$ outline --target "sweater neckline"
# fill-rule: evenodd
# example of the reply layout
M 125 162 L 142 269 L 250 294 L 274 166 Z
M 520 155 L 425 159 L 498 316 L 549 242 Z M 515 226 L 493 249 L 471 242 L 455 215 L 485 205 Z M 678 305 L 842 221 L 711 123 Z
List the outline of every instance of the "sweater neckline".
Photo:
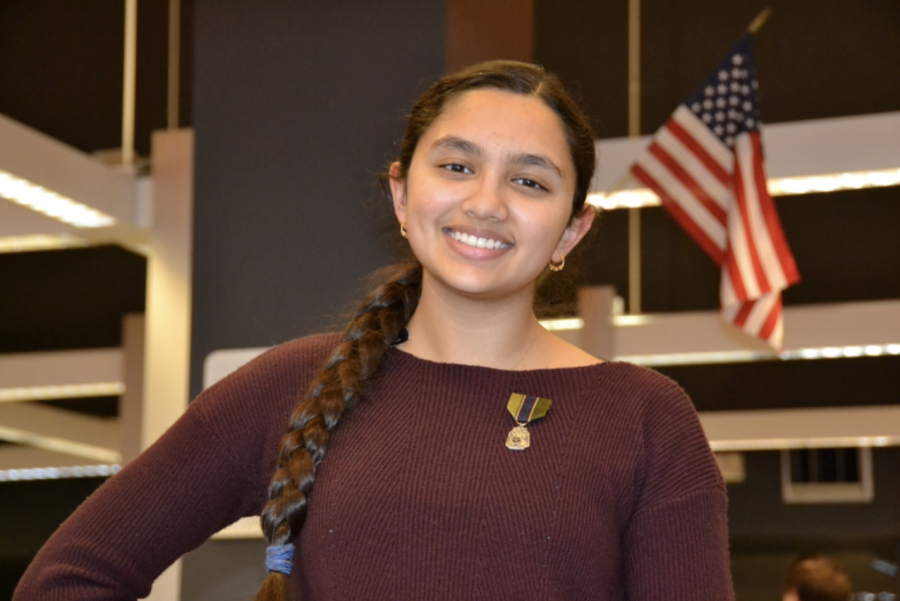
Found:
M 578 375 L 583 373 L 588 374 L 617 362 L 602 360 L 601 362 L 583 366 L 552 368 L 543 368 L 520 370 L 505 369 L 457 363 L 440 362 L 422 358 L 397 348 L 391 348 L 388 352 L 388 356 L 398 367 L 419 368 L 432 370 L 437 369 L 443 369 L 467 372 L 473 375 L 478 374 L 504 376 L 517 375 L 564 374 Z

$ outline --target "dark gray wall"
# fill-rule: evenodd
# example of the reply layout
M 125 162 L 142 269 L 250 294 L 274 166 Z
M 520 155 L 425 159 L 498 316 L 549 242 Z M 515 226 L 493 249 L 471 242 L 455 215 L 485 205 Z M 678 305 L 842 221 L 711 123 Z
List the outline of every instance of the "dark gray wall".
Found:
M 376 183 L 376 174 L 395 154 L 394 142 L 402 135 L 403 115 L 419 91 L 443 72 L 445 23 L 444 3 L 414 0 L 318 2 L 198 0 L 195 4 L 193 121 L 197 137 L 193 335 L 192 344 L 192 392 L 199 392 L 203 358 L 214 349 L 270 345 L 333 325 L 347 303 L 359 297 L 362 278 L 391 259 L 391 238 L 397 236 L 395 220 Z M 251 599 L 263 576 L 264 545 L 262 540 L 209 542 L 184 560 L 184 601 Z
M 194 69 L 194 123 L 197 137 L 192 392 L 199 392 L 202 360 L 210 351 L 223 348 L 271 345 L 331 325 L 350 300 L 358 298 L 361 278 L 391 259 L 389 237 L 397 235 L 395 222 L 375 182 L 376 174 L 394 155 L 394 141 L 401 135 L 404 112 L 423 85 L 440 75 L 444 66 L 444 3 L 412 0 L 319 2 L 198 0 L 195 5 Z

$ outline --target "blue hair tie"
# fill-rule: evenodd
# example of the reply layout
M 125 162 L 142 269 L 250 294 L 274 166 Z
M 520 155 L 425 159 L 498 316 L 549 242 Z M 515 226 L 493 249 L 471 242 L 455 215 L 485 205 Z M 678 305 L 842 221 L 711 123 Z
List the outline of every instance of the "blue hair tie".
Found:
M 268 572 L 278 572 L 289 576 L 291 574 L 292 562 L 294 551 L 294 544 L 287 544 L 279 546 L 268 546 L 266 550 L 266 568 Z

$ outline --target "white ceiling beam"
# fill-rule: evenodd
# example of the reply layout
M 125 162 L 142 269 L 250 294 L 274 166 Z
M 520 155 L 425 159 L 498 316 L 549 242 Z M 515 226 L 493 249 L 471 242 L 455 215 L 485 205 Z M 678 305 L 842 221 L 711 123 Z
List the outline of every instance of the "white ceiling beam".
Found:
M 802 448 L 822 448 L 888 446 L 900 445 L 900 406 L 859 406 L 853 407 L 701 412 L 700 421 L 714 451 L 745 451 Z
M 74 234 L 78 232 L 77 228 L 13 203 L 0 201 L 0 237 L 22 236 L 40 234 L 54 235 L 67 234 Z
M 28 446 L 12 445 L 2 445 L 0 449 L 0 471 L 15 469 L 68 468 L 75 467 L 96 462 L 81 456 L 55 452 Z
M 0 403 L 0 439 L 37 448 L 86 458 L 101 462 L 116 463 L 121 462 L 121 455 L 118 449 L 120 437 L 118 425 L 115 419 L 95 417 L 52 407 L 30 403 Z
M 725 322 L 716 311 L 706 311 L 614 317 L 616 357 L 701 353 L 754 352 L 772 355 L 771 350 L 760 340 L 746 334 Z M 815 348 L 900 344 L 900 300 L 886 300 L 848 303 L 794 306 L 784 307 L 785 351 Z
M 900 111 L 877 114 L 770 124 L 763 125 L 763 144 L 766 154 L 766 170 L 769 178 L 779 178 L 900 168 Z M 650 143 L 651 135 L 638 138 L 623 138 L 601 139 L 596 142 L 598 156 L 597 171 L 591 188 L 591 192 L 610 192 L 617 186 L 621 178 Z
M 123 354 L 120 348 L 93 349 L 28 353 L 0 354 L 0 399 L 4 398 L 3 391 L 39 387 L 60 387 L 86 385 L 102 383 L 121 383 L 123 378 Z
M 134 223 L 135 178 L 132 173 L 112 168 L 82 152 L 5 116 L 0 115 L 0 169 L 114 217 L 121 223 L 129 225 Z

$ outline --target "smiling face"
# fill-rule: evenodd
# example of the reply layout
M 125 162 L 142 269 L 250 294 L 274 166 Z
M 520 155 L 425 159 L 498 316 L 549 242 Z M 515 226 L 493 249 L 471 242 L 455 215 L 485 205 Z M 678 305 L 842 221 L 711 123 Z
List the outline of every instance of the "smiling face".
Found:
M 426 286 L 434 283 L 471 297 L 499 297 L 519 293 L 532 295 L 535 280 L 551 259 L 557 263 L 573 248 L 589 228 L 593 212 L 587 211 L 582 218 L 571 219 L 576 173 L 559 117 L 538 98 L 492 89 L 478 89 L 464 93 L 451 101 L 419 140 L 406 176 L 401 179 L 399 164 L 391 167 L 391 186 L 396 216 L 406 227 L 410 245 L 423 266 Z

